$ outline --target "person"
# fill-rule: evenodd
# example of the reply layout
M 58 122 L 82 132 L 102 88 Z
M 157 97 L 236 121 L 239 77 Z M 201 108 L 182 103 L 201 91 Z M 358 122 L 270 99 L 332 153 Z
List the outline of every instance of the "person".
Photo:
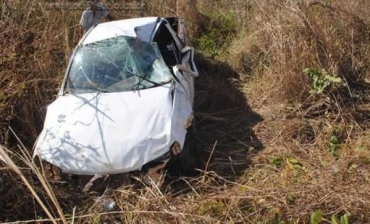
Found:
M 104 18 L 109 21 L 113 20 L 113 18 L 110 14 L 108 10 L 104 8 L 101 4 L 99 4 L 97 0 L 93 1 L 89 1 L 89 6 L 82 14 L 80 22 L 80 25 L 85 33 L 87 31 L 96 24 L 100 23 L 101 19 Z

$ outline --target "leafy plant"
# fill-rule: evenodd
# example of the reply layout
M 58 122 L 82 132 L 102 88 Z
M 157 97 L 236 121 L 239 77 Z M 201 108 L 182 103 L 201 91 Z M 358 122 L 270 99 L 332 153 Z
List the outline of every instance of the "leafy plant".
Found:
M 277 156 L 272 158 L 271 157 L 270 162 L 271 164 L 277 167 L 280 167 L 283 160 L 284 159 L 280 156 Z
M 324 69 L 319 70 L 310 68 L 305 68 L 304 73 L 308 75 L 312 80 L 312 82 L 310 86 L 310 93 L 322 94 L 324 90 L 334 86 L 342 83 L 343 82 L 341 78 L 336 75 L 327 73 Z
M 305 169 L 302 163 L 297 159 L 292 157 L 293 158 L 288 158 L 286 161 L 289 168 L 292 169 Z
M 313 224 L 319 224 L 322 220 L 322 211 L 320 210 L 315 211 L 311 216 L 311 220 L 310 223 Z
M 340 217 L 340 224 L 349 224 L 349 219 L 347 215 L 348 214 L 344 214 L 344 215 Z M 331 217 L 331 224 L 339 224 L 338 220 L 336 216 L 336 215 L 333 214 Z
M 331 217 L 330 223 L 333 224 L 349 224 L 349 219 L 347 215 L 348 214 L 344 214 L 344 215 L 340 217 L 340 223 L 338 220 L 336 215 L 334 213 Z M 312 212 L 310 223 L 313 224 L 320 224 L 323 219 L 322 215 L 322 211 L 320 210 L 318 210 L 313 213 Z M 324 220 L 327 221 L 329 220 Z

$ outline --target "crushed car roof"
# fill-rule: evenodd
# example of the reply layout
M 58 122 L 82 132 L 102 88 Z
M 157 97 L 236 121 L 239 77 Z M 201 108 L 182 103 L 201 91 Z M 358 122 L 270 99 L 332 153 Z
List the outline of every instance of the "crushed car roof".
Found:
M 138 37 L 144 41 L 150 42 L 152 37 L 152 33 L 154 33 L 157 24 L 161 17 L 145 17 L 141 18 L 135 18 L 123 20 L 113 21 L 99 24 L 89 31 L 85 38 L 82 39 L 80 43 L 82 44 L 86 44 L 114 37 L 115 36 L 121 36 Z

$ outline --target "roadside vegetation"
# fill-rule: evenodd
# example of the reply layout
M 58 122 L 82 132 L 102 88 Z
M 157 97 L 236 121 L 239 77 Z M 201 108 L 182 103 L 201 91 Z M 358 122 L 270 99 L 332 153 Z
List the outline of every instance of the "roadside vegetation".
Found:
M 31 0 L 23 1 L 9 0 L 0 3 L 0 153 L 5 161 L 0 161 L 0 222 L 19 222 L 90 223 L 309 223 L 370 223 L 370 113 L 370 2 L 366 0 L 313 1 L 309 0 L 288 1 L 250 0 L 203 0 L 171 1 L 157 0 L 145 1 L 144 11 L 111 11 L 116 19 L 142 15 L 183 16 L 187 24 L 191 45 L 197 49 L 196 59 L 200 75 L 196 82 L 195 117 L 196 144 L 204 153 L 204 168 L 195 176 L 169 176 L 160 188 L 133 181 L 114 183 L 100 195 L 93 193 L 88 194 L 72 188 L 69 184 L 55 185 L 46 182 L 30 161 L 29 154 L 43 124 L 45 106 L 55 98 L 71 53 L 81 36 L 78 25 L 82 10 L 51 10 L 44 7 L 43 1 Z M 103 207 L 112 199 L 116 205 L 111 211 Z M 31 176 L 31 169 L 38 175 Z

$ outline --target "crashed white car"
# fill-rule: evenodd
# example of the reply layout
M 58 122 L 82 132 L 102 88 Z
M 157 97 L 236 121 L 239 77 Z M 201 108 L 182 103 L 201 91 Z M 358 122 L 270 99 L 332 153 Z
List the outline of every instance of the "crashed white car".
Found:
M 122 173 L 139 170 L 151 162 L 160 162 L 164 164 L 174 155 L 180 153 L 183 148 L 187 131 L 193 119 L 194 79 L 199 74 L 193 60 L 194 51 L 192 47 L 186 46 L 186 35 L 183 22 L 180 18 L 144 17 L 97 24 L 86 33 L 74 51 L 70 61 L 57 99 L 48 106 L 44 126 L 35 144 L 33 156 L 56 166 L 64 173 L 83 175 L 110 174 Z

